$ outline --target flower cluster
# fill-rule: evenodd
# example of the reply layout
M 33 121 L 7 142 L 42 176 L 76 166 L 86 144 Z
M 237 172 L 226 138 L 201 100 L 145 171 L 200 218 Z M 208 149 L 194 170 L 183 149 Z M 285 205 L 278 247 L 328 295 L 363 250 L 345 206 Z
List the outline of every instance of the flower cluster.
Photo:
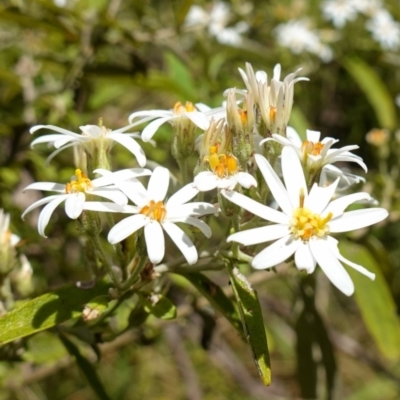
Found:
M 163 232 L 174 242 L 188 264 L 197 263 L 199 256 L 196 247 L 199 231 L 208 239 L 212 232 L 207 222 L 209 218 L 221 218 L 221 213 L 230 218 L 233 231 L 225 240 L 232 243 L 232 258 L 250 260 L 254 269 L 266 269 L 277 265 L 293 256 L 298 269 L 312 274 L 318 264 L 333 284 L 346 295 L 353 294 L 354 286 L 342 262 L 373 279 L 374 275 L 340 254 L 337 239 L 330 235 L 366 227 L 379 222 L 387 217 L 388 213 L 384 208 L 346 209 L 353 203 L 371 201 L 371 196 L 365 192 L 353 193 L 340 196 L 340 191 L 349 189 L 356 182 L 363 182 L 364 178 L 344 172 L 331 164 L 339 162 L 354 163 L 366 172 L 367 168 L 361 157 L 351 153 L 359 147 L 355 145 L 334 148 L 338 141 L 331 137 L 321 138 L 321 132 L 307 130 L 304 142 L 288 124 L 293 102 L 295 83 L 309 79 L 298 76 L 299 70 L 281 79 L 281 66 L 277 64 L 271 78 L 263 71 L 255 72 L 248 62 L 244 70 L 239 69 L 243 82 L 244 89 L 228 89 L 226 107 L 212 109 L 203 104 L 177 102 L 172 110 L 139 111 L 132 113 L 127 127 L 114 131 L 106 129 L 102 124 L 81 127 L 82 135 L 58 127 L 42 125 L 31 128 L 32 134 L 39 129 L 49 129 L 58 133 L 37 138 L 32 144 L 49 143 L 57 149 L 49 158 L 68 147 L 79 147 L 86 155 L 87 165 L 76 166 L 75 174 L 69 183 L 40 182 L 29 185 L 25 190 L 43 190 L 57 193 L 34 203 L 24 211 L 23 217 L 34 208 L 45 205 L 39 217 L 38 229 L 42 237 L 56 207 L 64 201 L 67 216 L 73 219 L 80 219 L 83 230 L 92 238 L 100 234 L 100 229 L 94 229 L 101 213 L 128 214 L 109 229 L 108 241 L 114 245 L 132 237 L 133 249 L 128 258 L 133 260 L 138 257 L 156 265 L 165 258 L 167 244 Z M 146 142 L 152 140 L 160 126 L 167 122 L 172 126 L 171 152 L 180 169 L 181 187 L 173 193 L 168 194 L 171 183 L 171 173 L 166 167 L 157 166 L 152 170 L 143 168 L 147 161 L 143 151 L 133 138 L 139 137 Z M 110 153 L 111 141 L 118 142 L 132 152 L 139 165 L 135 168 L 113 171 Z M 197 149 L 199 156 L 193 175 L 189 168 L 188 161 Z M 265 242 L 273 242 L 258 253 L 246 248 Z M 147 123 L 140 134 L 124 132 Z M 141 180 L 149 176 L 147 189 Z M 178 224 L 186 224 L 185 231 Z M 244 229 L 255 224 L 256 228 Z M 240 251 L 239 244 L 246 246 Z M 209 202 L 203 200 L 207 195 Z

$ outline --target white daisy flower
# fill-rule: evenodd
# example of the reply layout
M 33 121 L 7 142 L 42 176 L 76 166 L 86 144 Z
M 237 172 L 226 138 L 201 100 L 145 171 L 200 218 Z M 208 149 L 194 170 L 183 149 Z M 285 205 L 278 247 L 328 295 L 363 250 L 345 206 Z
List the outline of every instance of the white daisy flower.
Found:
M 205 157 L 203 161 L 207 161 L 211 170 L 207 171 L 203 171 L 196 175 L 194 179 L 193 186 L 202 192 L 212 190 L 216 188 L 223 189 L 233 190 L 237 184 L 245 188 L 256 187 L 257 183 L 254 177 L 248 173 L 240 171 L 236 157 L 230 154 L 218 154 L 218 146 L 210 146 L 210 155 Z
M 4 209 L 0 209 L 0 247 L 6 247 L 10 246 L 15 247 L 18 242 L 20 241 L 20 237 L 12 233 L 9 228 L 10 220 L 10 216 L 8 213 L 4 213 Z
M 400 46 L 400 23 L 394 20 L 391 14 L 387 10 L 381 9 L 374 14 L 371 20 L 367 21 L 366 26 L 368 31 L 370 31 L 374 40 L 377 41 L 384 50 L 397 50 Z
M 261 141 L 260 145 L 267 141 L 272 140 L 277 142 L 284 146 L 292 147 L 296 152 L 302 164 L 307 171 L 317 171 L 324 167 L 339 161 L 350 162 L 354 162 L 361 166 L 367 173 L 367 167 L 360 157 L 350 152 L 360 147 L 356 145 L 351 145 L 343 147 L 339 149 L 331 149 L 332 145 L 339 141 L 329 137 L 327 137 L 320 141 L 320 132 L 311 130 L 306 130 L 307 140 L 303 142 L 297 132 L 291 127 L 287 127 L 287 138 L 273 133 L 272 138 L 268 138 Z M 328 168 L 333 172 L 337 169 L 329 167 Z
M 205 222 L 196 218 L 208 214 L 216 214 L 216 209 L 213 205 L 203 202 L 187 202 L 199 193 L 191 184 L 186 185 L 164 202 L 169 187 L 170 173 L 168 169 L 161 167 L 156 167 L 151 176 L 146 190 L 139 181 L 130 183 L 118 184 L 121 190 L 138 206 L 136 211 L 132 211 L 132 215 L 117 223 L 109 232 L 108 239 L 111 244 L 120 242 L 144 226 L 144 235 L 149 259 L 154 264 L 158 264 L 164 258 L 165 250 L 164 230 L 174 242 L 182 253 L 189 264 L 195 264 L 198 259 L 197 251 L 193 243 L 183 230 L 175 224 L 179 222 L 186 223 L 200 229 L 206 237 L 211 237 L 211 230 Z
M 352 21 L 356 19 L 357 15 L 357 10 L 354 5 L 352 1 L 346 0 L 327 0 L 322 2 L 321 6 L 324 16 L 327 20 L 331 21 L 336 28 L 340 28 L 344 27 L 347 21 Z
M 186 125 L 192 123 L 204 131 L 208 128 L 210 120 L 205 110 L 215 111 L 210 109 L 206 105 L 200 104 L 193 105 L 193 103 L 187 101 L 184 107 L 181 102 L 177 102 L 172 110 L 158 110 L 140 111 L 132 113 L 129 117 L 129 122 L 132 123 L 136 119 L 135 125 L 141 124 L 150 120 L 153 120 L 142 132 L 141 136 L 144 142 L 149 142 L 160 126 L 166 122 L 170 122 L 173 126 L 175 124 Z
M 38 222 L 38 231 L 40 235 L 45 237 L 45 229 L 50 219 L 52 214 L 58 205 L 65 201 L 65 211 L 69 218 L 73 219 L 77 219 L 85 208 L 85 203 L 88 196 L 93 195 L 102 197 L 110 200 L 120 206 L 126 206 L 128 201 L 126 196 L 117 188 L 110 185 L 117 179 L 111 174 L 92 180 L 91 180 L 78 168 L 70 182 L 65 185 L 51 182 L 37 182 L 28 186 L 23 190 L 37 190 L 52 191 L 58 194 L 43 198 L 37 201 L 27 208 L 22 215 L 22 220 L 28 212 L 42 205 L 47 204 L 43 209 L 40 214 Z M 131 177 L 137 177 L 152 174 L 149 170 L 138 168 L 131 170 Z M 91 209 L 99 211 L 103 210 L 102 202 L 90 202 L 98 205 L 91 208 Z
M 285 135 L 286 127 L 290 117 L 293 104 L 294 88 L 294 84 L 299 81 L 307 81 L 310 79 L 303 77 L 296 77 L 301 69 L 299 69 L 287 76 L 281 82 L 281 67 L 278 63 L 274 68 L 272 77 L 269 82 L 267 72 L 259 71 L 255 73 L 250 63 L 246 63 L 246 72 L 239 67 L 239 71 L 246 86 L 248 93 L 253 96 L 254 101 L 257 105 L 262 118 L 267 128 L 269 133 L 277 133 Z M 238 93 L 246 94 L 246 92 L 237 90 Z
M 281 46 L 289 48 L 290 51 L 295 54 L 300 54 L 304 52 L 312 53 L 318 56 L 322 61 L 327 62 L 331 61 L 333 57 L 333 53 L 331 48 L 321 42 L 320 35 L 317 30 L 312 30 L 308 21 L 304 20 L 291 20 L 286 23 L 278 25 L 275 29 L 277 40 Z
M 292 148 L 284 147 L 282 154 L 282 168 L 285 187 L 269 163 L 263 156 L 256 154 L 255 158 L 258 166 L 275 199 L 282 211 L 278 211 L 257 202 L 239 193 L 232 191 L 223 191 L 222 194 L 229 200 L 256 215 L 275 224 L 235 233 L 228 237 L 228 241 L 235 241 L 247 246 L 275 240 L 276 241 L 255 256 L 251 265 L 256 269 L 264 269 L 272 267 L 284 261 L 294 254 L 294 260 L 298 269 L 312 273 L 318 263 L 332 283 L 346 295 L 351 295 L 354 290 L 353 282 L 341 263 L 341 261 L 374 280 L 374 275 L 361 266 L 346 259 L 340 254 L 337 246 L 338 242 L 328 234 L 333 233 L 346 232 L 369 226 L 383 220 L 388 216 L 388 212 L 382 208 L 375 208 L 344 212 L 347 207 L 354 202 L 370 198 L 368 193 L 354 193 L 329 202 L 335 191 L 338 181 L 324 189 L 314 184 L 309 194 L 299 159 Z
M 50 162 L 52 158 L 65 149 L 70 147 L 81 146 L 90 154 L 94 154 L 98 149 L 102 149 L 106 152 L 112 147 L 115 142 L 119 143 L 129 150 L 136 158 L 142 168 L 146 163 L 146 157 L 144 152 L 140 145 L 132 138 L 140 138 L 139 133 L 124 133 L 138 124 L 132 124 L 117 130 L 111 130 L 100 124 L 99 126 L 95 125 L 87 125 L 79 127 L 82 133 L 80 134 L 52 125 L 38 125 L 31 128 L 30 133 L 32 134 L 41 129 L 46 129 L 58 132 L 58 134 L 52 134 L 39 137 L 30 144 L 32 148 L 37 144 L 46 143 L 50 146 L 54 146 L 57 150 L 55 151 L 47 158 L 46 163 Z

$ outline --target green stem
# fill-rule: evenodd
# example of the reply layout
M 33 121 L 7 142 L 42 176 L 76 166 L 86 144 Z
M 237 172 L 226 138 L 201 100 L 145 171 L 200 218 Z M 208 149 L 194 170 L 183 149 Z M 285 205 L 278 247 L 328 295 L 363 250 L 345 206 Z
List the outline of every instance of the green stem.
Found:
M 180 158 L 175 160 L 177 161 L 180 170 L 182 182 L 183 186 L 184 185 L 188 184 L 190 182 L 189 175 L 189 171 L 188 158 Z
M 123 284 L 121 288 L 123 290 L 127 290 L 131 286 L 139 279 L 140 279 L 140 273 L 142 272 L 146 265 L 148 261 L 148 257 L 146 256 L 141 256 L 135 268 L 132 273 L 129 277 Z
M 98 236 L 91 235 L 89 236 L 97 252 L 97 254 L 100 260 L 106 269 L 114 285 L 119 289 L 121 288 L 121 284 L 118 278 L 109 261 L 101 243 Z

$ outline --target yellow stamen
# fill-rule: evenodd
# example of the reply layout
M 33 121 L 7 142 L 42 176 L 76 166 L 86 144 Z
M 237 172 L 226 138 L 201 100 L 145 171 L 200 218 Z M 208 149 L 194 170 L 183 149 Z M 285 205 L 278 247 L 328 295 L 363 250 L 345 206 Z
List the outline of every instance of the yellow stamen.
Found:
M 193 103 L 187 101 L 184 107 L 180 101 L 178 101 L 174 106 L 173 111 L 175 115 L 180 115 L 184 113 L 185 112 L 193 112 L 197 110 L 193 104 Z
M 272 106 L 270 106 L 269 109 L 269 117 L 271 122 L 275 122 L 277 110 L 276 107 Z
M 316 142 L 316 143 L 309 141 L 304 141 L 302 144 L 301 148 L 302 152 L 308 154 L 316 156 L 320 154 L 324 147 L 324 146 L 325 145 L 320 142 Z
M 299 238 L 304 241 L 308 241 L 312 236 L 322 237 L 329 233 L 329 228 L 328 223 L 332 218 L 333 214 L 329 213 L 324 219 L 318 214 L 314 214 L 308 209 L 303 207 L 299 207 L 293 211 L 293 217 L 292 217 L 290 230 L 293 235 L 297 238 Z
M 218 146 L 217 144 L 209 148 L 210 155 L 205 157 L 204 157 L 203 161 L 209 163 L 211 169 L 219 178 L 223 178 L 225 176 L 230 176 L 236 174 L 238 171 L 238 166 L 237 159 L 232 155 L 221 154 L 217 154 Z
M 156 201 L 151 200 L 149 204 L 145 206 L 140 210 L 140 214 L 146 215 L 147 216 L 156 221 L 161 222 L 163 221 L 166 215 L 166 210 L 162 201 L 154 202 Z
M 239 109 L 237 110 L 241 120 L 242 125 L 243 125 L 247 124 L 247 111 L 246 111 Z
M 65 189 L 66 193 L 71 193 L 84 192 L 91 188 L 92 186 L 91 180 L 87 177 L 85 173 L 83 173 L 80 169 L 76 169 L 75 173 L 77 180 L 73 180 L 65 185 Z

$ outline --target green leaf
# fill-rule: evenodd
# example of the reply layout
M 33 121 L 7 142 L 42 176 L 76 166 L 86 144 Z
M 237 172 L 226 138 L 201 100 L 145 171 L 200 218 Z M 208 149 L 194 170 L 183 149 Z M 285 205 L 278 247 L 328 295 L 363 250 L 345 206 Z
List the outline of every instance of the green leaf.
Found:
M 144 310 L 152 314 L 158 318 L 168 320 L 176 318 L 177 311 L 175 305 L 166 297 L 161 294 L 152 294 L 147 297 L 140 295 L 140 300 L 144 306 Z
M 180 89 L 181 94 L 187 98 L 182 100 L 194 101 L 197 91 L 190 71 L 185 64 L 172 53 L 166 53 L 165 57 L 165 61 L 167 65 L 168 71 L 170 77 L 177 85 Z
M 190 281 L 203 296 L 209 301 L 211 305 L 223 315 L 233 326 L 244 339 L 245 335 L 242 326 L 241 320 L 231 300 L 224 293 L 221 288 L 204 275 L 200 273 L 191 273 L 187 274 L 182 274 L 183 277 Z
M 103 282 L 98 282 L 94 288 L 88 289 L 82 289 L 78 288 L 74 285 L 67 286 L 40 296 L 24 304 L 16 310 L 13 310 L 0 318 L 0 345 L 4 344 L 20 338 L 28 336 L 37 332 L 45 330 L 73 318 L 81 317 L 84 305 L 97 296 L 107 294 L 110 285 Z
M 296 130 L 300 137 L 303 141 L 307 140 L 306 134 L 306 130 L 310 128 L 311 126 L 307 119 L 299 107 L 295 106 L 293 106 L 290 118 L 289 125 L 291 126 Z
M 394 102 L 386 86 L 374 69 L 370 67 L 367 63 L 358 58 L 348 58 L 344 60 L 344 66 L 364 93 L 375 112 L 378 122 L 382 128 L 394 129 L 396 125 L 396 111 Z
M 268 387 L 271 383 L 271 368 L 267 340 L 262 313 L 258 298 L 257 292 L 251 286 L 243 274 L 241 274 L 238 268 L 229 268 L 229 270 L 232 286 L 239 308 L 248 342 L 252 350 L 254 359 L 263 383 Z
M 355 284 L 355 298 L 367 328 L 377 345 L 382 354 L 389 360 L 398 360 L 400 357 L 400 323 L 396 311 L 396 306 L 387 283 L 384 278 L 378 264 L 365 247 L 351 242 L 342 241 L 339 246 L 340 251 L 345 257 L 354 262 L 363 266 L 376 275 L 375 281 L 372 281 L 365 276 L 356 271 L 351 268 L 346 268 Z
M 82 356 L 79 350 L 76 345 L 69 340 L 64 334 L 60 334 L 60 339 L 71 356 L 75 358 L 77 364 L 80 369 L 85 376 L 88 382 L 100 400 L 111 400 L 107 394 L 101 382 L 98 377 L 96 372 L 92 365 L 86 358 Z

